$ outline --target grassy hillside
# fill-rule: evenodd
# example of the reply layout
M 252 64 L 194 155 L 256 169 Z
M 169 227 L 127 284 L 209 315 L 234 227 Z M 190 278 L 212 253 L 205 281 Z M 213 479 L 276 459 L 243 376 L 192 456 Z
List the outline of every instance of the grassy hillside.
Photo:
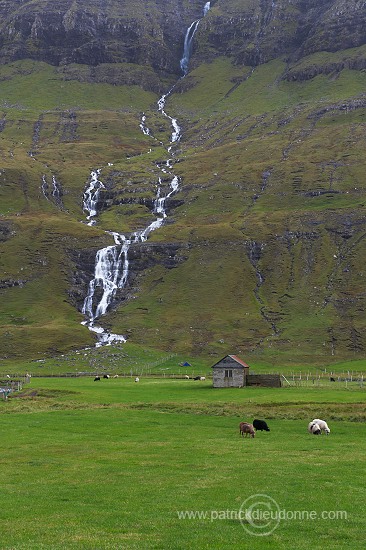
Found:
M 179 268 L 166 274 L 158 267 L 146 272 L 140 284 L 147 291 L 139 297 L 139 310 L 131 303 L 121 309 L 114 327 L 135 327 L 132 336 L 147 345 L 157 332 L 169 349 L 188 350 L 194 354 L 205 350 L 220 356 L 230 350 L 259 360 L 304 362 L 331 361 L 340 356 L 355 357 L 364 350 L 363 289 L 364 222 L 365 218 L 362 151 L 365 108 L 362 98 L 366 76 L 361 72 L 344 70 L 335 78 L 322 75 L 302 83 L 281 80 L 285 65 L 280 60 L 261 66 L 237 86 L 232 83 L 238 76 L 238 69 L 222 58 L 213 63 L 196 69 L 180 85 L 188 90 L 174 94 L 168 104 L 168 112 L 178 112 L 186 131 L 178 153 L 180 161 L 175 167 L 182 178 L 181 194 L 185 203 L 174 210 L 174 222 L 151 236 L 152 240 L 180 240 L 189 244 L 189 250 L 184 249 L 185 262 Z
M 87 218 L 82 209 L 82 196 L 92 169 L 125 160 L 126 156 L 140 152 L 144 142 L 139 129 L 139 110 L 147 107 L 154 98 L 152 94 L 129 87 L 63 81 L 53 67 L 32 62 L 20 62 L 0 68 L 3 81 L 1 91 L 1 143 L 0 205 L 2 238 L 1 247 L 2 255 L 1 354 L 3 358 L 14 356 L 39 356 L 60 352 L 70 347 L 82 347 L 93 342 L 88 330 L 80 325 L 83 317 L 68 297 L 75 269 L 74 258 L 76 251 L 90 250 L 91 269 L 97 248 L 110 244 L 110 239 L 101 229 L 89 227 L 82 223 Z M 56 177 L 62 192 L 60 200 L 55 201 L 50 192 L 47 198 L 42 191 L 43 176 L 51 189 L 52 176 Z
M 249 361 L 270 364 L 325 364 L 362 358 L 365 349 L 364 292 L 364 162 L 365 72 L 347 68 L 300 81 L 287 78 L 288 65 L 280 58 L 253 69 L 234 65 L 222 56 L 211 63 L 202 64 L 179 82 L 164 108 L 182 125 L 183 138 L 175 148 L 174 172 L 180 177 L 180 190 L 169 202 L 168 223 L 150 236 L 147 244 L 130 252 L 131 276 L 120 305 L 100 321 L 104 326 L 127 336 L 131 344 L 162 352 L 201 357 L 206 365 L 229 352 L 242 355 Z M 1 163 L 0 186 L 2 277 L 0 316 L 1 354 L 4 359 L 42 357 L 93 343 L 90 333 L 82 324 L 81 305 L 93 267 L 95 251 L 113 242 L 103 229 L 128 233 L 142 228 L 154 219 L 147 203 L 152 201 L 159 172 L 155 163 L 166 162 L 170 131 L 168 121 L 156 112 L 157 95 L 137 87 L 65 79 L 58 69 L 32 60 L 1 66 L 0 117 Z M 92 169 L 100 168 L 107 190 L 97 226 L 86 227 L 81 198 Z M 63 191 L 58 201 L 42 192 L 43 177 L 50 185 L 54 175 Z M 139 127 L 143 112 L 156 139 L 143 135 Z M 324 67 L 325 58 L 316 54 L 302 63 L 307 66 Z M 339 59 L 362 56 L 362 48 L 343 52 Z

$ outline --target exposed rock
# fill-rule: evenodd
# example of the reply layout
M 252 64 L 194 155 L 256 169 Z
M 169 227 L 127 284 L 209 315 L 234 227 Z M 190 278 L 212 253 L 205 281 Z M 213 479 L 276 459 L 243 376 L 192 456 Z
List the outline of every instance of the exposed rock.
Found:
M 12 279 L 4 279 L 0 280 L 0 289 L 2 289 L 14 287 L 23 287 L 26 283 L 28 281 L 21 279 L 16 279 L 18 280 Z
M 185 33 L 191 22 L 202 17 L 202 2 L 196 2 L 187 6 L 176 0 L 157 0 L 152 4 L 144 0 L 138 4 L 126 1 L 112 0 L 106 5 L 101 5 L 98 0 L 60 0 L 56 3 L 52 0 L 26 2 L 1 2 L 0 9 L 0 63 L 26 58 L 36 59 L 64 67 L 73 63 L 95 67 L 102 64 L 126 63 L 140 66 L 140 70 L 124 71 L 127 82 L 138 82 L 138 74 L 142 75 L 141 66 L 152 68 L 156 71 L 180 74 L 179 62 L 182 52 Z M 321 2 L 313 0 L 269 1 L 259 0 L 239 4 L 233 0 L 224 3 L 212 2 L 212 8 L 200 22 L 194 40 L 194 55 L 196 61 L 210 60 L 219 55 L 230 56 L 236 64 L 256 66 L 284 54 L 293 60 L 320 51 L 334 52 L 340 49 L 355 48 L 365 43 L 366 13 L 364 2 L 356 0 L 325 0 Z M 96 71 L 79 77 L 111 82 L 120 80 L 112 68 L 102 71 Z M 292 71 L 287 74 L 287 78 L 299 79 L 299 73 Z M 71 78 L 72 70 L 66 69 L 65 78 Z M 150 80 L 151 73 L 143 75 L 143 80 Z M 329 64 L 325 69 L 328 73 L 333 65 Z M 308 67 L 306 75 L 312 74 L 312 69 Z
M 202 57 L 210 60 L 218 55 L 231 56 L 236 64 L 255 66 L 283 55 L 290 61 L 295 61 L 310 54 L 323 51 L 333 52 L 342 49 L 359 47 L 366 42 L 365 31 L 366 15 L 365 2 L 337 0 L 325 0 L 321 2 L 316 0 L 266 1 L 258 0 L 241 4 L 229 1 L 224 4 L 217 3 L 202 22 L 197 32 L 197 47 L 196 62 L 202 61 Z M 287 78 L 296 78 L 293 73 L 289 73 Z
M 12 231 L 10 223 L 2 222 L 0 224 L 0 242 L 6 241 L 8 239 L 12 236 Z
M 356 70 L 362 70 L 366 69 L 366 52 L 365 57 L 361 56 L 354 58 L 346 58 L 339 61 L 327 62 L 315 64 L 316 63 L 311 63 L 305 66 L 301 63 L 290 68 L 284 76 L 284 79 L 291 81 L 302 81 L 309 80 L 321 74 L 330 75 L 340 73 L 343 69 Z
M 155 69 L 172 72 L 179 72 L 179 56 L 181 52 L 186 28 L 192 19 L 201 16 L 203 10 L 199 4 L 185 7 L 177 0 L 171 0 L 167 3 L 157 0 L 155 4 L 143 2 L 139 4 L 126 1 L 112 0 L 103 6 L 98 0 L 70 0 L 23 2 L 15 0 L 14 2 L 0 2 L 0 28 L 1 62 L 4 63 L 24 58 L 29 58 L 44 61 L 56 65 L 76 63 L 94 66 L 103 63 L 125 62 L 151 66 Z
M 115 296 L 114 303 L 117 304 L 129 298 L 131 294 L 131 288 L 136 286 L 136 281 L 141 274 L 146 270 L 151 268 L 156 265 L 161 265 L 167 269 L 171 269 L 176 267 L 186 259 L 182 251 L 186 245 L 170 243 L 156 243 L 146 242 L 144 243 L 137 243 L 131 246 L 128 253 L 130 264 L 128 283 L 125 289 L 121 289 Z M 72 301 L 80 311 L 87 292 L 88 284 L 94 275 L 94 271 L 96 250 L 91 249 L 76 252 L 70 251 L 70 255 L 76 268 L 72 276 L 71 286 L 69 292 Z

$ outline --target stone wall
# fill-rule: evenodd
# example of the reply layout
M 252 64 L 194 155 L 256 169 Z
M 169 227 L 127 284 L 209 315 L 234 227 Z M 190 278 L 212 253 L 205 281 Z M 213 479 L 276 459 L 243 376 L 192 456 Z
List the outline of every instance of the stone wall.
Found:
M 249 374 L 247 378 L 247 386 L 255 386 L 276 387 L 282 387 L 280 375 L 274 374 Z

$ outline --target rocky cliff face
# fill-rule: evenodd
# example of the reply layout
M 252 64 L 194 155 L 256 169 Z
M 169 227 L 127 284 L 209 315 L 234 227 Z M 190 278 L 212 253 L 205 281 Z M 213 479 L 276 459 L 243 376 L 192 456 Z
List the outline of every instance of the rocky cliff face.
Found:
M 198 37 L 201 54 L 210 58 L 218 54 L 231 56 L 236 63 L 255 66 L 264 63 L 281 55 L 285 55 L 293 60 L 323 50 L 333 52 L 338 50 L 360 46 L 366 42 L 366 17 L 365 2 L 337 0 L 325 0 L 321 2 L 312 0 L 261 0 L 239 4 L 235 0 L 223 3 L 219 1 L 213 7 L 208 16 L 202 23 Z
M 151 66 L 156 69 L 174 72 L 179 70 L 179 53 L 181 52 L 185 29 L 190 21 L 202 13 L 200 2 L 186 8 L 177 0 L 166 2 L 157 0 L 153 3 L 109 0 L 108 2 L 77 0 L 38 0 L 34 2 L 17 2 L 0 1 L 0 12 L 1 22 L 0 29 L 1 63 L 26 58 L 31 58 L 57 65 L 76 63 L 94 65 L 102 63 L 127 62 Z
M 0 1 L 0 62 L 4 63 L 24 58 L 38 59 L 56 65 L 75 63 L 94 65 L 105 63 L 125 62 L 151 66 L 156 70 L 179 74 L 179 65 L 185 33 L 189 24 L 202 16 L 203 2 L 196 0 L 188 5 L 178 0 L 156 0 L 152 4 L 146 0 L 137 3 L 126 0 L 102 2 L 98 0 L 66 0 L 4 1 Z M 195 37 L 195 63 L 221 55 L 231 56 L 236 64 L 257 65 L 281 55 L 286 55 L 293 59 L 322 50 L 331 51 L 359 46 L 366 42 L 366 17 L 365 2 L 356 0 L 325 0 L 321 2 L 312 0 L 258 0 L 254 1 L 218 0 L 201 23 Z

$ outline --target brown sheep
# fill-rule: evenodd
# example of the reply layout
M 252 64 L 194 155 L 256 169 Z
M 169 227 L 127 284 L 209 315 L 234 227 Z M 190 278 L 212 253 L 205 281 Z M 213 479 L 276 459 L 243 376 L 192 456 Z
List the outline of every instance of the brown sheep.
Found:
M 249 434 L 253 439 L 255 436 L 255 431 L 253 425 L 249 423 L 245 422 L 241 422 L 239 426 L 240 430 L 240 435 L 247 437 L 248 435 Z

